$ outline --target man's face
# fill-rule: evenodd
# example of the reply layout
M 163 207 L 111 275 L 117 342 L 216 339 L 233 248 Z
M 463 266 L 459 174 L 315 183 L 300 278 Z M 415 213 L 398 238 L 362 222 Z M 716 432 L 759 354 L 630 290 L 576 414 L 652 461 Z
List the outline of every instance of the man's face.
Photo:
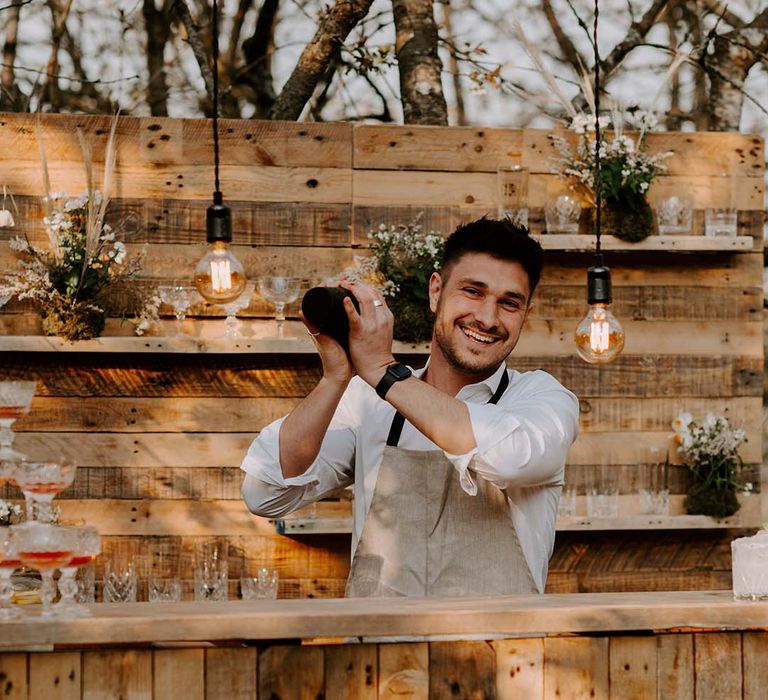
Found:
M 516 346 L 524 322 L 530 309 L 530 285 L 527 273 L 519 263 L 497 259 L 485 253 L 467 253 L 452 265 L 443 276 L 435 272 L 430 280 L 430 307 L 436 314 L 434 329 L 434 342 L 450 364 L 461 373 L 472 375 L 491 375 Z

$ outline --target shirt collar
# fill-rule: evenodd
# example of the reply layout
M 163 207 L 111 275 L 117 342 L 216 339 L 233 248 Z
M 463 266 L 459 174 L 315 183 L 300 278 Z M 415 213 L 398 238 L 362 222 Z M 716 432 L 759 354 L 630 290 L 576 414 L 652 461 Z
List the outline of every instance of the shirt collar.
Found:
M 503 372 L 507 370 L 506 363 L 502 363 L 496 371 L 490 376 L 480 382 L 465 385 L 458 393 L 455 398 L 475 403 L 481 403 L 486 402 L 493 396 L 499 385 Z M 424 367 L 413 371 L 414 376 L 421 378 L 424 374 L 429 364 L 429 358 Z

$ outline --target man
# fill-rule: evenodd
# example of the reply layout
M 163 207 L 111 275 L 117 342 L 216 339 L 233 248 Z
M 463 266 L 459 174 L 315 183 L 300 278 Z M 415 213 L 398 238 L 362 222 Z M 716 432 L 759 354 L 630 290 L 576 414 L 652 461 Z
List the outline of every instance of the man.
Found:
M 506 360 L 518 341 L 544 261 L 540 245 L 512 222 L 483 219 L 459 227 L 446 241 L 442 270 L 429 281 L 430 308 L 436 313 L 431 354 L 425 370 L 413 372 L 396 362 L 392 354 L 393 317 L 379 291 L 361 282 L 344 281 L 339 284 L 353 293 L 359 303 L 359 314 L 349 298 L 344 301 L 350 325 L 348 356 L 337 342 L 308 324 L 323 362 L 323 376 L 317 386 L 288 416 L 268 426 L 252 444 L 242 466 L 245 473 L 243 497 L 252 513 L 270 517 L 282 516 L 338 488 L 354 483 L 353 559 L 346 592 L 350 596 L 482 596 L 543 591 L 554 540 L 556 515 L 567 452 L 578 432 L 577 398 L 544 371 L 518 372 L 506 369 Z

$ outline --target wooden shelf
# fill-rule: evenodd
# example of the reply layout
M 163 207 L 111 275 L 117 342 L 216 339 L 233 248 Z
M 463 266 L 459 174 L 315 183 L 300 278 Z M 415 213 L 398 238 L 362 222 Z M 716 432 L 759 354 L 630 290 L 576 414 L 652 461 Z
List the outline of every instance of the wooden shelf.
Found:
M 702 235 L 670 236 L 652 235 L 640 242 L 631 243 L 609 235 L 605 235 L 600 237 L 602 250 L 623 251 L 665 251 L 688 252 L 750 252 L 754 250 L 755 241 L 751 236 L 719 237 L 709 237 Z M 545 250 L 590 251 L 595 250 L 595 240 L 593 235 L 571 234 L 539 234 L 535 236 Z

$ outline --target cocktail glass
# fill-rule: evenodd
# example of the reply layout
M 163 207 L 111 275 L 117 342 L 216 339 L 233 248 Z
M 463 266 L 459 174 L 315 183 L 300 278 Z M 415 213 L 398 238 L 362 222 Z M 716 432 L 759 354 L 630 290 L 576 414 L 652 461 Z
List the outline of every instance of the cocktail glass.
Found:
M 259 279 L 258 284 L 260 295 L 267 301 L 275 305 L 275 316 L 277 327 L 277 337 L 283 337 L 284 333 L 283 325 L 285 321 L 284 311 L 286 304 L 290 303 L 296 300 L 299 294 L 301 286 L 301 279 L 294 277 L 270 275 Z
M 189 285 L 177 284 L 165 285 L 158 287 L 158 294 L 162 302 L 172 307 L 174 310 L 177 323 L 177 336 L 184 336 L 183 325 L 186 315 L 187 310 L 198 300 L 198 294 L 195 288 Z
M 223 306 L 227 316 L 225 320 L 225 332 L 224 337 L 229 338 L 239 338 L 243 337 L 239 330 L 240 322 L 236 316 L 238 312 L 246 308 L 250 304 L 255 287 L 254 282 L 248 282 L 244 290 L 237 299 Z
M 0 381 L 0 461 L 18 461 L 24 458 L 23 454 L 12 448 L 15 436 L 11 426 L 20 417 L 29 412 L 36 385 L 36 381 Z
M 73 557 L 67 565 L 61 567 L 61 575 L 59 581 L 60 600 L 52 608 L 63 616 L 76 617 L 87 616 L 91 614 L 89 608 L 82 604 L 77 602 L 76 597 L 78 590 L 76 575 L 79 567 L 88 565 L 101 551 L 101 539 L 98 531 L 93 526 L 71 527 L 75 534 L 75 546 Z
M 9 535 L 8 528 L 0 528 L 0 621 L 5 621 L 15 619 L 22 617 L 22 612 L 11 604 L 14 590 L 11 581 L 11 577 L 14 571 L 22 566 L 21 561 L 17 558 Z
M 26 518 L 28 522 L 37 521 L 44 523 L 49 523 L 53 521 L 53 513 L 52 502 L 55 496 L 72 484 L 75 476 L 76 465 L 69 461 L 61 460 L 53 462 L 21 462 L 15 469 L 15 482 L 24 494 L 26 503 Z
M 42 523 L 25 523 L 9 527 L 12 548 L 24 566 L 38 570 L 42 578 L 41 596 L 42 606 L 41 616 L 48 617 L 58 615 L 52 604 L 56 592 L 56 584 L 54 580 L 54 573 L 56 569 L 69 564 L 77 547 L 76 528 L 64 527 Z

